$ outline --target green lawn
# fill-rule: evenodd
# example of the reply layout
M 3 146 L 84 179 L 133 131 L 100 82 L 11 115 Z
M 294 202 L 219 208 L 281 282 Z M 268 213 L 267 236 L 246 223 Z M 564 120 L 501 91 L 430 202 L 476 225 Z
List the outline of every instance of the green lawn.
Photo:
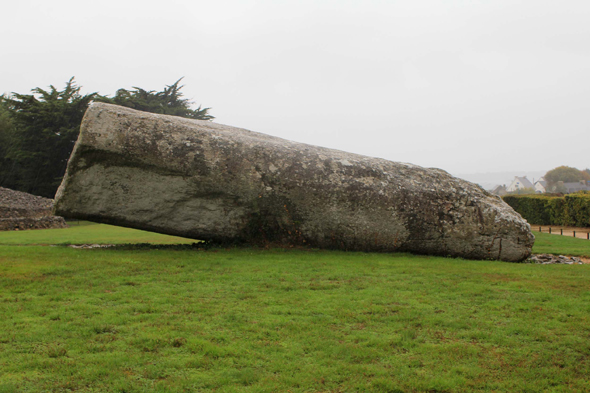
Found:
M 165 249 L 76 249 L 61 247 L 2 245 L 0 255 L 0 392 L 207 392 L 473 392 L 590 392 L 590 265 L 540 265 L 454 259 L 396 254 L 356 253 L 310 250 L 213 249 L 209 250 Z M 169 238 L 99 225 L 88 225 L 67 229 L 0 233 L 0 244 L 73 243 L 75 238 L 84 243 L 129 243 L 152 235 L 152 242 L 168 243 Z M 568 239 L 578 243 L 559 243 L 560 253 L 570 247 L 586 255 L 590 244 L 580 239 Z M 551 247 L 552 238 L 539 237 L 539 247 Z M 118 241 L 107 240 L 113 231 L 120 231 Z
M 541 253 L 562 254 L 566 255 L 590 257 L 590 240 L 552 234 L 534 232 L 536 240 L 533 249 L 533 253 Z

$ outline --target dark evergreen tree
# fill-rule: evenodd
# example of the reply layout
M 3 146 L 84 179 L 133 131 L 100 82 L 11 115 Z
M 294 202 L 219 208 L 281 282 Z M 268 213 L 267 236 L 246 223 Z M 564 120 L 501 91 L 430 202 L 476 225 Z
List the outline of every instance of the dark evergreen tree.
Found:
M 13 153 L 15 145 L 15 129 L 8 106 L 7 97 L 3 95 L 4 96 L 0 96 L 0 185 L 6 184 L 7 185 L 14 183 L 15 177 L 15 172 L 17 168 L 15 161 L 11 157 Z
M 68 160 L 79 134 L 81 121 L 88 106 L 93 100 L 111 103 L 149 112 L 179 116 L 195 119 L 210 120 L 214 117 L 208 113 L 209 108 L 190 109 L 191 102 L 182 97 L 180 79 L 160 92 L 150 91 L 135 87 L 131 90 L 119 89 L 113 98 L 100 96 L 96 93 L 81 95 L 80 90 L 72 77 L 61 92 L 51 85 L 48 90 L 34 88 L 31 95 L 14 93 L 10 96 L 0 96 L 0 186 L 53 198 L 64 175 Z
M 191 109 L 192 102 L 184 98 L 181 89 L 185 86 L 179 84 L 183 77 L 171 85 L 165 87 L 163 91 L 157 92 L 152 90 L 148 91 L 138 87 L 133 87 L 132 90 L 123 89 L 119 89 L 114 97 L 110 98 L 105 96 L 96 97 L 96 101 L 106 102 L 139 110 L 153 113 L 164 114 L 202 120 L 211 120 L 215 118 L 207 112 L 211 109 L 199 107 L 196 109 Z
M 3 106 L 10 114 L 11 129 L 8 138 L 12 144 L 3 157 L 8 164 L 5 175 L 0 179 L 3 186 L 47 197 L 53 198 L 65 172 L 68 159 L 79 134 L 80 124 L 86 109 L 97 93 L 82 95 L 72 76 L 63 90 L 59 91 L 52 84 L 48 90 L 35 88 L 32 95 L 13 93 L 11 97 L 3 97 Z

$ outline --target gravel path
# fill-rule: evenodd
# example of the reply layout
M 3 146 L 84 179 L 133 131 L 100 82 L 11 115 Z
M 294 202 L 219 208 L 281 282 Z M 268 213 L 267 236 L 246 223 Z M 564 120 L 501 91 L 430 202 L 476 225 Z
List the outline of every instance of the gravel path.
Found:
M 566 236 L 574 237 L 582 239 L 586 239 L 590 238 L 590 228 L 571 227 L 561 226 L 542 226 L 531 224 L 531 229 L 536 232 L 548 233 Z

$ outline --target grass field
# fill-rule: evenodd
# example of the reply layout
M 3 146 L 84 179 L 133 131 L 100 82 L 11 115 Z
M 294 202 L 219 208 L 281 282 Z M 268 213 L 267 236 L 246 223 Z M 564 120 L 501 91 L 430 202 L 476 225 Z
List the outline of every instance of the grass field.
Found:
M 560 254 L 572 256 L 578 256 L 590 258 L 590 240 L 574 238 L 572 237 L 536 232 L 534 233 L 536 240 L 533 249 L 533 253 L 543 253 Z
M 206 392 L 475 392 L 590 392 L 590 265 L 537 265 L 393 254 L 355 253 L 311 250 L 209 249 L 138 248 L 78 249 L 30 245 L 80 243 L 192 243 L 188 240 L 101 225 L 82 225 L 68 229 L 0 233 L 0 392 Z M 546 235 L 539 237 L 534 251 L 590 256 L 590 241 Z

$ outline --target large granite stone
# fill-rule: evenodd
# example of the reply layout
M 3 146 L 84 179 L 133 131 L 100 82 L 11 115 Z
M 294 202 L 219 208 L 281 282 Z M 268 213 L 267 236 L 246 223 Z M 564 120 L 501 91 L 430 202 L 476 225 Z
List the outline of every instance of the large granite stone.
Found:
M 290 245 L 308 245 L 322 248 L 371 251 L 398 251 L 479 259 L 524 260 L 529 256 L 534 238 L 526 221 L 504 202 L 476 185 L 453 177 L 439 169 L 432 169 L 303 144 L 220 124 L 141 112 L 108 104 L 94 103 L 88 110 L 82 123 L 81 132 L 69 162 L 66 175 L 56 196 L 55 211 L 60 216 L 83 219 L 205 240 Z

